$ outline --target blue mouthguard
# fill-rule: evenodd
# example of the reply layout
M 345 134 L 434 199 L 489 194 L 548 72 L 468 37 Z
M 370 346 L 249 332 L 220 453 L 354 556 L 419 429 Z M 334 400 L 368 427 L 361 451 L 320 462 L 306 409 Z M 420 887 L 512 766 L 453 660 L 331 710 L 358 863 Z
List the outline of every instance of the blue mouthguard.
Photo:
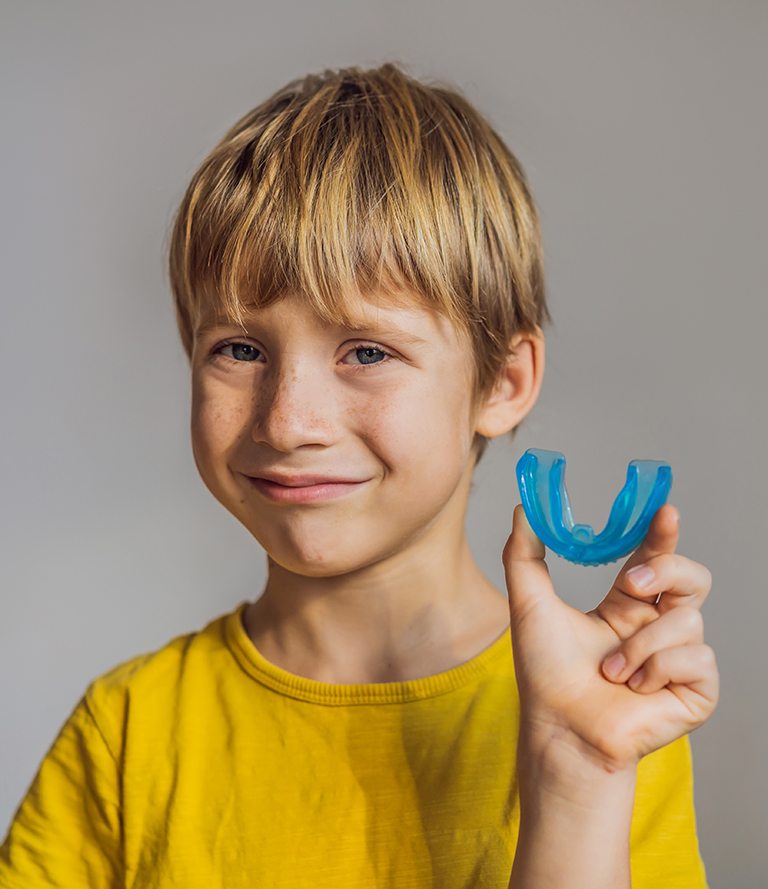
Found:
M 626 482 L 614 501 L 607 524 L 602 532 L 597 535 L 589 524 L 574 524 L 564 477 L 566 459 L 562 453 L 532 447 L 526 451 L 517 463 L 516 471 L 523 507 L 529 523 L 541 542 L 563 558 L 578 564 L 595 566 L 615 561 L 634 550 L 641 543 L 656 512 L 666 501 L 672 482 L 671 466 L 663 461 L 647 460 L 633 460 L 628 465 Z

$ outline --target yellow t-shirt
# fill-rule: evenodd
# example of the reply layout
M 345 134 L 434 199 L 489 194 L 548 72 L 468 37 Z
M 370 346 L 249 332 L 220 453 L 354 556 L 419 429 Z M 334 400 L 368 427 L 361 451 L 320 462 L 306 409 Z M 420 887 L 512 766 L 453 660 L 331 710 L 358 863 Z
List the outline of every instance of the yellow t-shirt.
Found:
M 245 632 L 241 616 L 248 602 L 241 602 L 236 609 L 209 622 L 202 630 L 177 637 L 157 651 L 127 660 L 92 682 L 46 754 L 0 848 L 0 886 L 4 889 L 131 887 L 135 889 L 302 889 L 426 889 L 507 889 L 518 835 L 519 807 L 515 764 L 519 709 L 509 631 L 472 659 L 443 673 L 413 680 L 372 684 L 328 684 L 289 673 L 264 659 Z M 631 833 L 632 889 L 699 889 L 708 885 L 697 841 L 689 738 L 684 736 L 640 760 Z

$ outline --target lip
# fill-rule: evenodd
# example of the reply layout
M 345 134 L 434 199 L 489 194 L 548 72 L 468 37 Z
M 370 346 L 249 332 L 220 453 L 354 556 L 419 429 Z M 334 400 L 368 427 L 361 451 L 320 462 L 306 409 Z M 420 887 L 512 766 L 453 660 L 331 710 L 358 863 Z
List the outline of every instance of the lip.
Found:
M 245 476 L 250 484 L 263 495 L 274 502 L 295 503 L 303 503 L 323 501 L 344 496 L 362 487 L 368 480 L 357 482 L 338 482 L 304 485 L 285 485 L 261 478 L 256 478 Z
M 287 475 L 269 472 L 264 472 L 262 476 L 250 477 L 270 481 L 288 487 L 303 487 L 312 485 L 316 485 L 336 483 L 356 483 L 362 480 L 339 477 L 333 477 L 309 474 L 301 474 Z

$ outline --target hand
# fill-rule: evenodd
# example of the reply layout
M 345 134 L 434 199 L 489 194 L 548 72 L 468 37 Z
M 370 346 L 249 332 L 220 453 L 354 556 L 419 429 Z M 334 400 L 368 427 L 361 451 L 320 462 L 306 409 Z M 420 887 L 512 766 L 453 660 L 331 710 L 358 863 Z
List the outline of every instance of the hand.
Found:
M 719 677 L 714 650 L 703 642 L 703 624 L 700 609 L 713 584 L 709 569 L 674 552 L 678 542 L 679 511 L 669 503 L 657 510 L 643 542 L 624 564 L 603 602 L 586 614 L 566 604 L 555 593 L 544 558 L 546 549 L 531 529 L 521 504 L 514 509 L 513 529 L 502 554 L 509 597 L 513 654 L 521 707 L 521 735 L 541 749 L 552 744 L 572 750 L 609 772 L 633 767 L 645 755 L 694 730 L 713 714 L 719 695 Z M 656 577 L 646 589 L 641 588 L 627 571 L 643 563 L 654 569 Z M 608 674 L 602 664 L 608 655 L 619 651 L 627 662 L 617 675 Z

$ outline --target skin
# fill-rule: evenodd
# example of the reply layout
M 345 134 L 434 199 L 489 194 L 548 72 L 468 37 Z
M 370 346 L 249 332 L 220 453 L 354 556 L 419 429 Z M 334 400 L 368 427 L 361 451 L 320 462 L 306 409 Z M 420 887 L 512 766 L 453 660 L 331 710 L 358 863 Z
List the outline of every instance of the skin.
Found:
M 262 595 L 246 609 L 245 629 L 265 658 L 290 672 L 329 683 L 382 682 L 431 675 L 458 665 L 479 653 L 509 628 L 508 598 L 483 575 L 470 550 L 464 528 L 474 462 L 473 433 L 494 437 L 516 426 L 531 409 L 539 393 L 544 367 L 544 341 L 541 334 L 518 334 L 511 343 L 516 349 L 494 394 L 482 406 L 471 403 L 471 352 L 448 320 L 414 304 L 394 307 L 362 301 L 354 308 L 374 325 L 363 334 L 324 325 L 299 299 L 290 296 L 249 318 L 247 337 L 238 326 L 217 326 L 196 336 L 192 359 L 192 443 L 196 465 L 207 488 L 256 538 L 267 552 L 268 576 Z M 244 478 L 265 469 L 329 474 L 371 480 L 351 495 L 312 506 L 269 502 Z M 425 341 L 415 345 L 380 328 L 395 326 Z M 361 353 L 361 343 L 389 352 Z M 232 337 L 245 347 L 219 346 Z
M 599 770 L 609 774 L 633 769 L 642 757 L 700 726 L 712 713 L 719 697 L 719 674 L 713 649 L 704 643 L 701 607 L 711 589 L 712 577 L 706 566 L 674 553 L 679 537 L 679 510 L 668 502 L 656 512 L 643 542 L 622 567 L 608 593 L 596 608 L 585 614 L 562 601 L 554 591 L 544 557 L 546 550 L 531 529 L 521 505 L 515 508 L 512 533 L 503 553 L 509 595 L 514 655 L 525 729 L 542 746 L 553 746 L 589 759 Z M 655 577 L 643 588 L 628 571 L 643 564 L 653 569 Z M 605 661 L 618 652 L 627 662 L 618 672 L 610 672 Z
M 471 443 L 476 432 L 493 439 L 517 426 L 537 401 L 545 366 L 542 331 L 516 334 L 494 392 L 478 405 L 471 401 L 470 350 L 447 321 L 419 307 L 358 305 L 372 320 L 363 334 L 324 325 L 292 296 L 251 317 L 247 337 L 236 327 L 215 326 L 196 336 L 192 359 L 192 443 L 196 465 L 208 489 L 252 534 L 267 551 L 268 577 L 263 593 L 245 612 L 246 630 L 260 652 L 274 664 L 299 675 L 331 683 L 384 682 L 432 675 L 468 660 L 509 630 L 522 711 L 517 753 L 522 818 L 509 889 L 629 889 L 629 838 L 637 764 L 641 757 L 700 726 L 714 711 L 720 690 L 715 653 L 704 642 L 700 610 L 713 582 L 707 567 L 677 554 L 679 511 L 669 503 L 658 510 L 640 547 L 630 556 L 599 606 L 585 614 L 563 603 L 552 586 L 541 543 L 532 532 L 520 505 L 513 512 L 513 528 L 502 553 L 507 592 L 505 597 L 482 574 L 469 549 L 464 528 L 474 460 Z M 256 492 L 245 477 L 267 469 L 351 476 L 369 481 L 349 496 L 312 505 L 275 504 Z M 656 571 L 650 586 L 641 589 L 628 571 L 644 563 Z M 617 651 L 626 657 L 626 666 L 617 674 L 608 673 L 604 660 Z M 414 345 L 378 326 L 398 326 L 424 341 Z M 361 369 L 367 346 L 385 350 Z M 229 337 L 244 345 L 222 347 Z
M 607 594 L 596 608 L 585 614 L 567 605 L 555 593 L 544 558 L 545 550 L 528 523 L 521 505 L 514 509 L 513 529 L 502 554 L 509 597 L 512 644 L 521 709 L 518 760 L 521 812 L 520 829 L 509 889 L 631 889 L 629 841 L 638 761 L 645 755 L 696 729 L 712 715 L 719 697 L 719 674 L 713 649 L 704 643 L 700 609 L 711 589 L 712 577 L 707 567 L 675 553 L 679 535 L 679 510 L 667 503 L 656 512 L 643 542 L 624 564 Z M 643 564 L 653 569 L 654 577 L 642 588 L 628 571 Z M 616 672 L 607 670 L 607 656 L 622 654 L 627 664 Z

